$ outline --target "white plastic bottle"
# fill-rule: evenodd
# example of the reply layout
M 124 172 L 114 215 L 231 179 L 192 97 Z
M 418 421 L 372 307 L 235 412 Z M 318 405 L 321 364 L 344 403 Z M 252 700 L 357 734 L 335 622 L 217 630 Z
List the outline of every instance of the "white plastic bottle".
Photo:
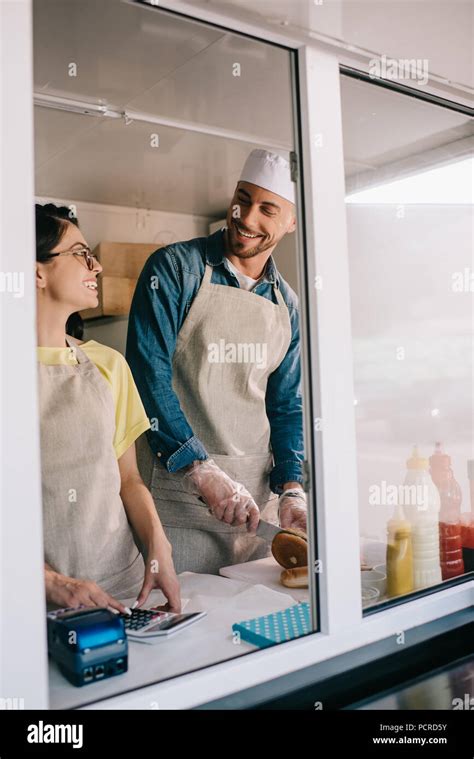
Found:
M 439 492 L 429 473 L 429 460 L 419 456 L 416 445 L 411 456 L 407 461 L 407 471 L 403 487 L 399 495 L 399 501 L 403 506 L 404 512 L 412 528 L 413 570 L 414 589 L 418 589 L 442 582 L 440 559 L 439 532 L 439 521 L 440 501 Z

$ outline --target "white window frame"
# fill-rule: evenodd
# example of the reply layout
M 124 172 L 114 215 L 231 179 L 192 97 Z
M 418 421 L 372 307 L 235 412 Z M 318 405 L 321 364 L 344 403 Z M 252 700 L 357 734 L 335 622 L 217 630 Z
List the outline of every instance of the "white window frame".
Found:
M 24 298 L 16 298 L 0 292 L 0 576 L 0 699 L 21 699 L 25 709 L 48 707 L 48 680 L 43 569 L 44 555 L 43 548 L 37 391 L 35 274 L 33 252 L 35 247 L 34 208 L 32 14 L 30 1 L 21 0 L 17 2 L 0 2 L 0 142 L 5 163 L 0 169 L 0 271 L 24 274 Z
M 312 324 L 310 379 L 304 390 L 311 390 L 314 417 L 323 419 L 323 433 L 316 433 L 316 468 L 312 473 L 315 484 L 318 537 L 323 570 L 319 577 L 319 632 L 296 641 L 260 651 L 96 703 L 89 708 L 149 708 L 154 701 L 166 708 L 187 708 L 239 691 L 473 605 L 474 583 L 469 581 L 363 618 L 360 597 L 356 446 L 353 398 L 352 346 L 340 91 L 340 64 L 368 71 L 368 59 L 323 40 L 311 44 L 266 26 L 257 26 L 180 1 L 149 2 L 164 10 L 174 11 L 198 21 L 221 26 L 296 50 L 298 57 L 302 155 L 298 156 L 305 180 L 299 192 L 305 199 L 304 236 L 306 244 L 307 304 L 302 302 L 302 318 Z M 33 83 L 32 78 L 32 0 L 0 4 L 0 30 L 4 61 L 1 80 L 3 103 L 15 103 L 14 115 L 1 112 L 1 139 L 7 143 L 7 161 L 1 172 L 3 221 L 1 232 L 1 271 L 24 270 L 26 296 L 20 310 L 12 300 L 1 298 L 0 362 L 4 384 L 0 384 L 2 411 L 2 507 L 0 529 L 2 568 L 0 608 L 9 610 L 0 622 L 0 645 L 2 652 L 0 697 L 24 697 L 26 709 L 49 707 L 44 605 L 40 464 L 35 355 L 35 291 L 31 253 L 34 247 Z M 442 97 L 455 90 L 440 82 L 429 82 L 428 91 Z M 321 291 L 311 286 L 317 273 L 322 279 Z M 459 90 L 455 101 L 467 105 L 467 100 Z M 307 443 L 313 433 L 306 419 Z M 303 265 L 300 261 L 300 284 L 304 284 Z M 322 148 L 315 137 L 322 135 Z M 27 468 L 28 477 L 20 475 Z

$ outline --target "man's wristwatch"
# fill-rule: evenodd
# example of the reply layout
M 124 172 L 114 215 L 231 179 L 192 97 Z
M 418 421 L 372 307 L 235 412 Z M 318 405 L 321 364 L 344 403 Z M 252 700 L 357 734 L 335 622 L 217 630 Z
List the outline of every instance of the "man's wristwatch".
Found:
M 288 488 L 279 496 L 278 503 L 278 519 L 280 519 L 280 511 L 282 502 L 284 497 L 295 497 L 300 499 L 302 509 L 303 507 L 303 502 L 306 509 L 306 496 L 305 491 L 301 488 Z
M 283 499 L 283 497 L 288 496 L 293 497 L 297 497 L 302 496 L 306 501 L 306 496 L 304 490 L 301 488 L 288 488 L 287 490 L 283 491 L 279 497 L 279 500 Z

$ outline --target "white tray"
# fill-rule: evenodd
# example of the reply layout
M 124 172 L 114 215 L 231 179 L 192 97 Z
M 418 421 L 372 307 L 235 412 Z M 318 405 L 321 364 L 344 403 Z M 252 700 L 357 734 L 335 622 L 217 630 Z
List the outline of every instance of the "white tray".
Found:
M 285 587 L 280 583 L 279 578 L 283 568 L 277 563 L 273 557 L 268 557 L 263 559 L 251 561 L 246 563 L 228 566 L 220 569 L 220 575 L 232 579 L 247 582 L 253 585 L 257 584 L 261 584 L 273 590 L 285 593 L 294 599 L 299 602 L 309 601 L 309 589 L 293 589 Z

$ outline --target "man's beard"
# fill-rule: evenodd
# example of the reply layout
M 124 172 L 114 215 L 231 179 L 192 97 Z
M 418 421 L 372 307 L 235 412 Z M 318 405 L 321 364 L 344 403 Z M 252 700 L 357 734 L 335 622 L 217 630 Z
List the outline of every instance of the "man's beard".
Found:
M 232 229 L 227 228 L 227 242 L 230 253 L 235 256 L 242 259 L 249 259 L 258 255 L 273 246 L 270 243 L 266 242 L 264 237 L 254 248 L 240 250 L 240 246 L 243 244 L 239 242 L 232 236 L 235 235 L 234 228 L 233 226 Z

